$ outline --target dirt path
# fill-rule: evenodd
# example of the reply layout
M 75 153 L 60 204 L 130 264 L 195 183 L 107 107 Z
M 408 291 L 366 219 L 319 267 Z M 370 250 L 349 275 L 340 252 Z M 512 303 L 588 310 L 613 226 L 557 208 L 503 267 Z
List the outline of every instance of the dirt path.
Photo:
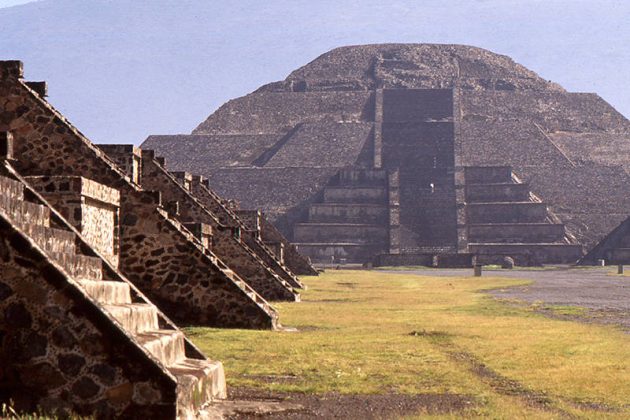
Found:
M 473 406 L 474 402 L 472 397 L 453 394 L 428 394 L 410 395 L 394 394 L 372 395 L 344 395 L 333 393 L 321 395 L 275 392 L 246 388 L 230 388 L 228 400 L 213 404 L 213 415 L 227 420 L 260 418 L 271 419 L 290 419 L 294 420 L 313 419 L 392 419 L 419 413 L 441 414 L 460 411 Z
M 621 325 L 626 331 L 630 332 L 630 276 L 617 275 L 617 267 L 605 268 L 564 268 L 544 270 L 487 270 L 483 272 L 483 276 L 503 277 L 532 280 L 532 285 L 493 290 L 489 293 L 498 298 L 511 299 L 517 299 L 528 303 L 541 302 L 548 305 L 576 306 L 587 309 L 583 315 L 563 316 L 582 321 Z M 472 269 L 421 269 L 403 272 L 407 273 L 434 276 L 472 276 Z M 553 311 L 547 311 L 549 316 L 557 316 Z M 543 305 L 540 312 L 546 312 Z M 630 274 L 630 266 L 626 270 Z

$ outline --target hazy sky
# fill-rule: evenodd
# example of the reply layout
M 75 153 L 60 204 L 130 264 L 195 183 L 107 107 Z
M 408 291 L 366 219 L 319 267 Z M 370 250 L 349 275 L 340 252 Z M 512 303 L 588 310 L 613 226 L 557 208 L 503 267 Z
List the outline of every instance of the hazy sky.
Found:
M 226 1 L 153 0 L 48 0 L 12 7 L 16 0 L 0 0 L 0 42 L 0 58 L 24 60 L 27 79 L 49 81 L 50 101 L 95 142 L 122 142 L 139 144 L 150 134 L 187 133 L 227 100 L 247 93 L 268 82 L 284 79 L 289 72 L 335 47 L 352 44 L 395 42 L 459 43 L 478 46 L 506 55 L 571 91 L 597 92 L 626 116 L 630 116 L 630 90 L 627 85 L 630 68 L 630 1 L 600 0 L 388 0 L 240 0 Z
M 13 6 L 32 2 L 32 0 L 0 0 L 0 8 Z

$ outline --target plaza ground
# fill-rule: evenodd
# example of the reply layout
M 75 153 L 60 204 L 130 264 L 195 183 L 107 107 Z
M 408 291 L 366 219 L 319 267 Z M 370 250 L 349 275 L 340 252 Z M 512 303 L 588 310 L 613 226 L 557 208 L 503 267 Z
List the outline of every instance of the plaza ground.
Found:
M 486 271 L 481 278 L 471 277 L 471 270 L 446 271 L 425 269 L 396 272 L 331 270 L 318 277 L 304 278 L 310 288 L 302 294 L 303 302 L 278 304 L 283 325 L 291 328 L 279 332 L 190 328 L 186 330 L 208 356 L 224 361 L 231 400 L 220 406 L 227 418 L 248 418 L 255 415 L 267 418 L 418 418 L 490 417 L 495 418 L 628 418 L 630 411 L 630 337 L 624 329 L 623 312 L 627 321 L 630 278 L 602 269 Z M 599 310 L 613 310 L 619 319 L 593 316 Z

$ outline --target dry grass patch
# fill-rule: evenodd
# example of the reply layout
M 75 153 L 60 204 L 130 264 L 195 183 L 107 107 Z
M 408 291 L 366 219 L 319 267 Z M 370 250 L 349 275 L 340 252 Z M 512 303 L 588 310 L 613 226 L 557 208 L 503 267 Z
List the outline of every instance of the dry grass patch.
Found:
M 252 387 L 285 392 L 361 394 L 455 394 L 471 396 L 477 405 L 455 415 L 509 418 L 575 416 L 587 418 L 628 418 L 630 414 L 630 338 L 614 328 L 546 318 L 527 308 L 501 303 L 480 292 L 486 289 L 522 285 L 524 281 L 486 277 L 480 278 L 430 277 L 369 271 L 333 271 L 316 278 L 304 278 L 309 287 L 303 294 L 303 302 L 277 304 L 283 324 L 298 328 L 299 332 L 281 332 L 187 328 L 193 340 L 209 355 L 224 362 L 229 386 Z

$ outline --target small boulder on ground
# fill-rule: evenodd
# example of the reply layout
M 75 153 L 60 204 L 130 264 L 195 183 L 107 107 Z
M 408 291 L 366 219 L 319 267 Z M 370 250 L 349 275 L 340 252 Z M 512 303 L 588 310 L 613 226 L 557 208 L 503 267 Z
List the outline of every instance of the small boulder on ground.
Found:
M 502 261 L 501 266 L 504 269 L 513 269 L 515 265 L 514 259 L 512 257 L 506 256 L 505 256 Z

